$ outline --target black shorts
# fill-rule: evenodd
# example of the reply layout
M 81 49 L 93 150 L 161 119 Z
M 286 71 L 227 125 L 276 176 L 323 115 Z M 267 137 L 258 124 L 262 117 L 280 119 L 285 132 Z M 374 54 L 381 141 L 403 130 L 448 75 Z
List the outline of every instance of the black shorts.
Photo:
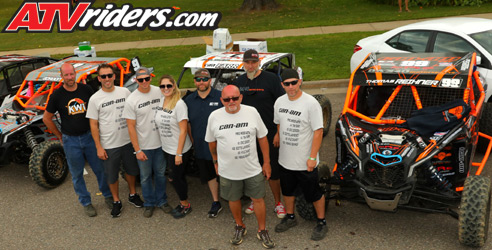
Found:
M 273 180 L 279 180 L 280 178 L 280 167 L 281 167 L 278 162 L 279 154 L 279 149 L 278 147 L 274 147 L 273 143 L 273 139 L 275 135 L 275 133 L 271 133 L 269 132 L 267 136 L 269 147 L 270 162 L 271 168 L 271 175 L 270 179 Z M 257 149 L 260 165 L 263 165 L 263 159 L 261 149 L 259 145 L 259 143 L 257 143 Z
M 297 171 L 289 170 L 281 166 L 280 167 L 280 181 L 282 193 L 285 196 L 295 196 L 295 194 L 297 187 L 300 187 L 304 195 L 307 202 L 314 202 L 319 200 L 323 195 L 322 189 L 319 185 L 318 169 L 316 167 L 312 172 L 304 171 Z
M 212 160 L 199 159 L 195 159 L 195 164 L 198 166 L 199 170 L 200 179 L 202 183 L 203 184 L 204 184 L 213 179 L 217 177 L 215 169 L 215 167 Z
M 139 169 L 136 157 L 133 152 L 134 150 L 131 143 L 122 146 L 117 148 L 110 149 L 106 149 L 107 156 L 108 156 L 107 160 L 102 161 L 104 169 L 108 184 L 114 184 L 119 178 L 120 167 L 123 166 L 125 173 L 134 176 L 140 175 L 140 169 Z

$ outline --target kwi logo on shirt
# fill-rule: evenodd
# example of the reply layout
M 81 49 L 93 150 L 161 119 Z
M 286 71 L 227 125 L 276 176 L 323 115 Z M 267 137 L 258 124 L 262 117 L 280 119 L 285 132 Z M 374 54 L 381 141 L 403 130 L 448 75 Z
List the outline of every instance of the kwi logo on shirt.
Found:
M 67 107 L 69 116 L 70 115 L 74 115 L 84 113 L 86 112 L 86 109 L 85 102 L 79 98 L 75 98 L 69 101 Z

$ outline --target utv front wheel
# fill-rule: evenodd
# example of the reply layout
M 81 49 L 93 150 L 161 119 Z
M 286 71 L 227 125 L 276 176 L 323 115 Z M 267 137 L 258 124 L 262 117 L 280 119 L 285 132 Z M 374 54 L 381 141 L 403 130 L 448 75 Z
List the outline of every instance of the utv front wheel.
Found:
M 491 186 L 490 179 L 483 176 L 468 176 L 466 179 L 462 196 L 459 214 L 459 242 L 465 245 L 475 247 L 480 247 L 484 245 L 487 238 L 490 210 Z
M 32 178 L 38 185 L 48 189 L 58 187 L 64 180 L 68 173 L 68 166 L 62 146 L 59 141 L 44 141 L 34 148 L 29 160 L 29 171 Z
M 319 103 L 322 109 L 323 119 L 323 136 L 326 136 L 329 130 L 331 123 L 332 109 L 331 104 L 328 98 L 324 95 L 319 94 L 317 95 L 313 95 L 315 98 Z

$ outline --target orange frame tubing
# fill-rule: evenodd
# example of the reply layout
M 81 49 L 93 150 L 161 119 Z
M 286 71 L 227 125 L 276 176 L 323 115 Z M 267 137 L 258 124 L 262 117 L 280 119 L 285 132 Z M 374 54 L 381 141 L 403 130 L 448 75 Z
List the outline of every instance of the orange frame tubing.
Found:
M 23 108 L 34 108 L 45 111 L 46 105 L 49 101 L 50 97 L 54 90 L 59 88 L 62 84 L 62 80 L 55 84 L 55 82 L 46 81 L 38 90 L 29 97 L 27 96 L 21 95 L 21 93 L 28 81 L 24 80 L 17 92 L 14 98 Z M 124 83 L 123 84 L 124 75 L 130 73 L 130 66 L 131 64 L 129 59 L 124 58 L 120 58 L 116 60 L 109 63 L 108 64 L 118 67 L 120 70 L 120 87 L 122 87 Z M 36 97 L 40 96 L 48 94 L 47 99 L 44 106 L 36 105 L 30 105 L 29 103 L 33 101 Z M 80 83 L 81 81 L 86 79 L 88 74 L 92 74 L 96 72 L 97 69 L 93 69 L 86 73 L 79 76 L 76 83 Z M 44 90 L 49 83 L 53 83 L 48 90 Z M 122 61 L 126 62 L 126 66 L 124 68 L 121 63 Z M 20 98 L 27 99 L 25 102 Z
M 485 138 L 489 140 L 489 143 L 487 149 L 483 158 L 481 162 L 472 162 L 472 166 L 477 166 L 478 168 L 475 174 L 476 175 L 480 175 L 487 161 L 490 154 L 490 152 L 492 148 L 492 137 L 483 133 L 479 132 L 478 134 L 480 138 L 481 137 Z

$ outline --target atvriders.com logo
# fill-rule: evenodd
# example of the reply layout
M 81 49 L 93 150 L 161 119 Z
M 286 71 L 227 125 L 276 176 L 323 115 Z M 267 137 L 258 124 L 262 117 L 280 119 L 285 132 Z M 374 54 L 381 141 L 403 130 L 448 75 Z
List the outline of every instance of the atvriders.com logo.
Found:
M 64 32 L 68 33 L 77 30 L 87 30 L 92 24 L 92 28 L 96 30 L 123 30 L 127 31 L 148 29 L 153 31 L 166 30 L 212 30 L 217 28 L 222 16 L 220 12 L 182 12 L 173 17 L 176 11 L 173 7 L 157 8 L 138 8 L 134 7 L 130 4 L 124 4 L 118 8 L 115 4 L 111 3 L 106 4 L 104 8 L 95 8 L 91 7 L 95 0 L 79 0 L 74 8 L 71 0 L 25 0 L 2 31 L 2 33 L 15 33 L 22 29 L 30 33 L 41 33 L 52 32 L 56 22 L 58 27 L 58 32 Z

